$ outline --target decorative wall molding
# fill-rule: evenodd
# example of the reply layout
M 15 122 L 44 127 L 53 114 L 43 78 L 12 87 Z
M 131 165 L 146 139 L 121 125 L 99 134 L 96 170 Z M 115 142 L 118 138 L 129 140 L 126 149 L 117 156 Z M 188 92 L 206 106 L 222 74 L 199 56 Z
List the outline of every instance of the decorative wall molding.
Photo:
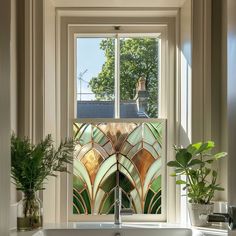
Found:
M 0 201 L 0 235 L 4 235 L 4 236 L 9 234 L 9 217 L 10 195 L 10 144 L 11 122 L 10 108 L 11 90 L 10 86 L 11 76 L 11 44 L 10 46 L 11 38 L 11 1 L 2 1 L 0 11 L 0 63 L 0 108 L 1 112 L 0 119 L 0 148 L 1 152 L 0 159 L 0 184 L 1 188 Z
M 193 12 L 192 19 L 192 125 L 192 142 L 196 142 L 202 140 L 206 140 L 211 139 L 211 45 L 211 4 L 211 0 L 200 0 L 198 1 L 192 1 Z

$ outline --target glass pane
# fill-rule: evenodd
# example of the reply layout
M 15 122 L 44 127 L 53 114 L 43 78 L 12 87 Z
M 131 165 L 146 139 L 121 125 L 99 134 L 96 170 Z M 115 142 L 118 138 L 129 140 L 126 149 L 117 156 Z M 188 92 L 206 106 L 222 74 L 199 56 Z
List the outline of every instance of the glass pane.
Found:
M 77 38 L 77 118 L 114 118 L 114 47 L 114 39 L 108 38 Z
M 159 53 L 159 38 L 141 37 L 143 38 L 121 38 L 120 41 L 120 95 L 121 99 L 120 108 L 121 118 L 145 118 L 149 117 L 154 118 L 158 117 L 158 101 L 159 67 L 160 62 Z
M 162 145 L 164 141 L 161 129 L 164 129 L 165 122 L 161 121 L 157 121 L 154 123 L 145 123 L 119 122 L 101 123 L 97 122 L 87 123 L 74 123 L 74 129 L 75 139 L 77 143 L 74 159 L 73 182 L 73 214 L 112 214 L 114 211 L 114 187 L 119 186 L 122 191 L 122 205 L 127 208 L 130 203 L 137 214 L 161 214 L 161 191 L 162 187 L 161 174 L 163 159 L 160 150 L 161 146 L 152 141 L 155 137 L 159 137 Z M 91 144 L 81 142 L 82 135 L 78 136 L 78 130 L 84 127 L 83 132 L 91 137 Z M 104 139 L 109 140 L 110 146 L 115 148 L 116 152 L 112 151 L 110 155 L 105 151 L 106 145 L 100 141 Z M 150 126 L 159 128 L 154 130 L 149 129 Z M 105 136 L 101 139 L 101 133 Z M 132 137 L 135 132 L 136 138 Z M 126 148 L 131 150 L 127 153 Z M 116 144 L 119 139 L 119 145 Z M 132 145 L 129 143 L 132 139 Z M 148 143 L 149 139 L 152 142 Z

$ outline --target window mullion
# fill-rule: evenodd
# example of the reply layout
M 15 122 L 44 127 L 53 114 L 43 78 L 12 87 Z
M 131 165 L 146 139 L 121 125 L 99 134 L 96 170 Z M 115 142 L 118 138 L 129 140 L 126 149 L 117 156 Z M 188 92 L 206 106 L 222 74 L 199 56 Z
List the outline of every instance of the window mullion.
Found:
M 115 118 L 120 118 L 120 39 L 118 34 L 116 35 L 115 44 Z

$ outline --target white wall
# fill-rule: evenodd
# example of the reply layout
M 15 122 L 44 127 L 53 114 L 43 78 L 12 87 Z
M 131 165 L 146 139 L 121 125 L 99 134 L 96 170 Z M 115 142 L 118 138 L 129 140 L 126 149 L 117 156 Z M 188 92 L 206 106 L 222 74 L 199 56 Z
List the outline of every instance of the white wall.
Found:
M 10 23 L 11 1 L 0 1 L 0 33 L 1 31 L 0 38 L 0 95 L 0 151 L 1 152 L 0 159 L 0 217 L 0 235 L 4 236 L 8 235 L 9 225 L 9 216 L 10 194 L 10 120 L 11 122 L 10 115 Z
M 180 145 L 187 146 L 191 141 L 191 134 L 192 136 L 191 129 L 192 131 L 191 122 L 192 117 L 191 114 L 191 109 L 192 83 L 192 26 L 191 28 L 192 22 L 192 4 L 191 0 L 186 0 L 185 4 L 184 4 L 180 10 L 180 70 L 180 104 L 181 102 L 180 108 L 179 121 L 180 119 L 179 142 Z M 180 212 L 180 217 L 179 222 L 184 223 L 187 221 L 187 204 L 186 206 L 187 201 L 186 196 L 181 196 L 180 198 L 181 206 L 179 210 Z M 186 195 L 181 188 L 181 195 Z
M 180 122 L 181 125 L 180 130 L 180 138 L 179 138 L 181 145 L 188 145 L 191 141 L 191 99 L 192 67 L 192 31 L 191 27 L 192 21 L 192 7 L 191 0 L 186 0 L 185 4 L 184 4 L 180 10 L 180 62 L 181 66 L 180 75 L 180 101 L 181 99 Z

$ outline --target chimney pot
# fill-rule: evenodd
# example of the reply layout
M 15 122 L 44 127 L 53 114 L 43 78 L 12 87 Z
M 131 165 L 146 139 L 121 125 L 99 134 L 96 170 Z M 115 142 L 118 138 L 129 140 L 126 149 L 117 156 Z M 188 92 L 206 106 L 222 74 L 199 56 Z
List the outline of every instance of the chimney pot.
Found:
M 140 91 L 146 91 L 146 79 L 144 77 L 140 77 L 137 83 L 136 90 L 137 88 L 137 92 Z

